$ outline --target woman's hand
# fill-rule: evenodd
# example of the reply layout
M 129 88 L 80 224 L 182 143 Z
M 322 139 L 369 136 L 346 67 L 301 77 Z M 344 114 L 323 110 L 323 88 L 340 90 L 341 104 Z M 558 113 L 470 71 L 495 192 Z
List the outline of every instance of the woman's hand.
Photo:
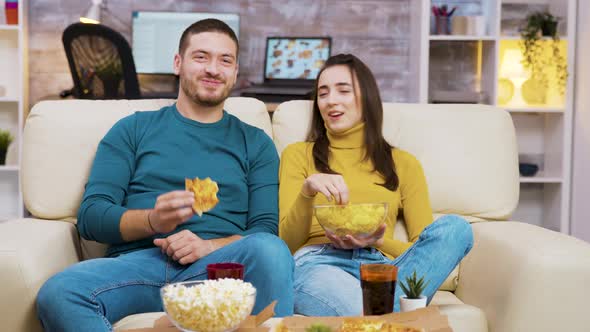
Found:
M 318 174 L 313 174 L 306 179 L 301 189 L 303 194 L 307 196 L 313 197 L 319 192 L 326 196 L 330 202 L 334 196 L 337 204 L 348 204 L 349 194 L 348 188 L 342 176 L 337 174 L 330 174 L 320 173 Z
M 372 234 L 366 237 L 355 237 L 349 234 L 343 237 L 342 238 L 331 232 L 326 231 L 326 235 L 330 240 L 335 248 L 344 249 L 355 249 L 369 247 L 377 247 L 383 245 L 383 238 L 387 225 L 383 224 Z

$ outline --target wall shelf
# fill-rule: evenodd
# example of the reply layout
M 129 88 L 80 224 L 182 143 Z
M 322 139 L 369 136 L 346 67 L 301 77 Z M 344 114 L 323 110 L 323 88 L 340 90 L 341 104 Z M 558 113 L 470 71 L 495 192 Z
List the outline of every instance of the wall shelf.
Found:
M 12 172 L 17 171 L 17 173 L 20 169 L 20 167 L 15 165 L 0 165 L 0 172 Z
M 436 0 L 416 0 L 412 5 L 412 12 L 419 13 L 413 19 L 419 28 L 412 30 L 411 40 L 416 40 L 411 49 L 412 68 L 417 74 L 417 81 L 412 83 L 413 101 L 423 103 L 433 102 L 432 97 L 436 96 L 435 91 L 468 91 L 485 96 L 484 102 L 510 112 L 515 128 L 520 162 L 537 164 L 540 169 L 535 177 L 520 177 L 520 198 L 512 220 L 529 223 L 570 234 L 570 202 L 573 112 L 573 90 L 575 67 L 575 45 L 572 41 L 576 38 L 577 0 L 554 0 L 550 1 L 526 0 L 482 0 L 469 2 Z M 560 36 L 559 49 L 566 60 L 569 74 L 567 78 L 565 95 L 560 96 L 554 68 L 548 75 L 549 87 L 543 97 L 548 104 L 519 106 L 513 105 L 525 105 L 525 99 L 539 98 L 537 89 L 531 89 L 529 84 L 527 95 L 522 94 L 522 87 L 531 75 L 524 68 L 518 73 L 512 68 L 522 66 L 517 56 L 521 53 L 519 29 L 527 14 L 538 10 L 546 10 L 560 18 L 558 29 Z M 435 29 L 432 14 L 432 5 L 458 6 L 454 15 L 485 17 L 485 35 L 433 35 Z M 552 38 L 543 36 L 541 47 L 552 46 Z M 547 47 L 543 56 L 552 56 L 553 48 Z M 513 85 L 507 84 L 499 78 L 509 78 Z
M 520 41 L 522 37 L 518 36 L 506 36 L 500 35 L 502 36 L 498 36 L 498 40 L 516 41 Z M 552 40 L 552 38 L 550 37 L 542 37 L 541 40 Z M 567 36 L 560 36 L 559 39 L 562 40 L 567 40 Z
M 509 112 L 514 113 L 548 113 L 563 114 L 566 110 L 565 108 L 557 107 L 514 107 L 504 106 L 498 105 L 498 107 L 502 108 Z
M 20 25 L 14 25 L 0 24 L 0 31 L 10 31 L 14 30 L 15 31 L 19 31 L 21 29 Z
M 23 196 L 21 191 L 20 174 L 20 165 L 14 163 L 20 162 L 21 146 L 22 142 L 23 116 L 26 105 L 25 101 L 28 82 L 26 75 L 27 60 L 27 50 L 26 46 L 27 34 L 26 23 L 27 1 L 18 1 L 18 25 L 0 25 L 0 84 L 5 90 L 5 95 L 0 98 L 0 129 L 9 131 L 14 138 L 9 148 L 7 158 L 8 165 L 0 165 L 0 221 L 22 218 L 24 214 Z
M 487 41 L 492 41 L 496 39 L 494 36 L 478 36 L 458 35 L 430 35 L 429 38 L 432 41 Z
M 520 178 L 520 182 L 523 183 L 542 183 L 540 184 L 549 183 L 562 183 L 563 181 L 561 177 L 555 176 L 546 176 L 542 174 L 542 171 L 534 176 L 530 177 L 526 177 L 522 176 Z

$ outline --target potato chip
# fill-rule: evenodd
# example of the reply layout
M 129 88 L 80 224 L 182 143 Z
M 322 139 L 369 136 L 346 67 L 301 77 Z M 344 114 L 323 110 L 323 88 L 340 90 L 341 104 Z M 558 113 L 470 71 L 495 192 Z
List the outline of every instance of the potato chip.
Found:
M 219 201 L 217 197 L 218 187 L 217 183 L 213 181 L 208 177 L 202 180 L 197 177 L 194 180 L 190 179 L 185 179 L 185 184 L 186 190 L 194 193 L 195 202 L 192 207 L 196 214 L 200 216 L 205 212 L 212 210 L 216 205 Z

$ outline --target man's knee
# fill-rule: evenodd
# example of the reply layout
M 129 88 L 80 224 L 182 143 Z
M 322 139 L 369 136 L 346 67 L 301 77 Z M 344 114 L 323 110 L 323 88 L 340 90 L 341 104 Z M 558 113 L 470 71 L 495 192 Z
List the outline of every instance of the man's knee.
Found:
M 248 252 L 250 257 L 253 257 L 257 263 L 261 263 L 275 268 L 284 267 L 292 271 L 294 265 L 292 256 L 286 244 L 278 237 L 274 235 L 266 233 L 257 233 L 246 236 L 243 240 L 244 242 L 244 246 Z
M 47 280 L 40 289 L 37 295 L 36 303 L 37 310 L 39 314 L 45 313 L 49 310 L 57 310 L 60 302 L 63 302 L 67 301 L 67 294 L 71 292 L 72 283 L 67 280 L 68 278 L 61 273 L 60 273 Z

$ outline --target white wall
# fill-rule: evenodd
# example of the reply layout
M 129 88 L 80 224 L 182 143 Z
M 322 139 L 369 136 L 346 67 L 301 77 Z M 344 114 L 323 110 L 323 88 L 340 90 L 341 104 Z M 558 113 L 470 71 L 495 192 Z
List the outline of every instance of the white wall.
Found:
M 575 106 L 573 129 L 573 153 L 571 223 L 571 234 L 576 237 L 590 242 L 590 19 L 590 0 L 578 0 L 577 16 L 577 43 L 576 47 Z

